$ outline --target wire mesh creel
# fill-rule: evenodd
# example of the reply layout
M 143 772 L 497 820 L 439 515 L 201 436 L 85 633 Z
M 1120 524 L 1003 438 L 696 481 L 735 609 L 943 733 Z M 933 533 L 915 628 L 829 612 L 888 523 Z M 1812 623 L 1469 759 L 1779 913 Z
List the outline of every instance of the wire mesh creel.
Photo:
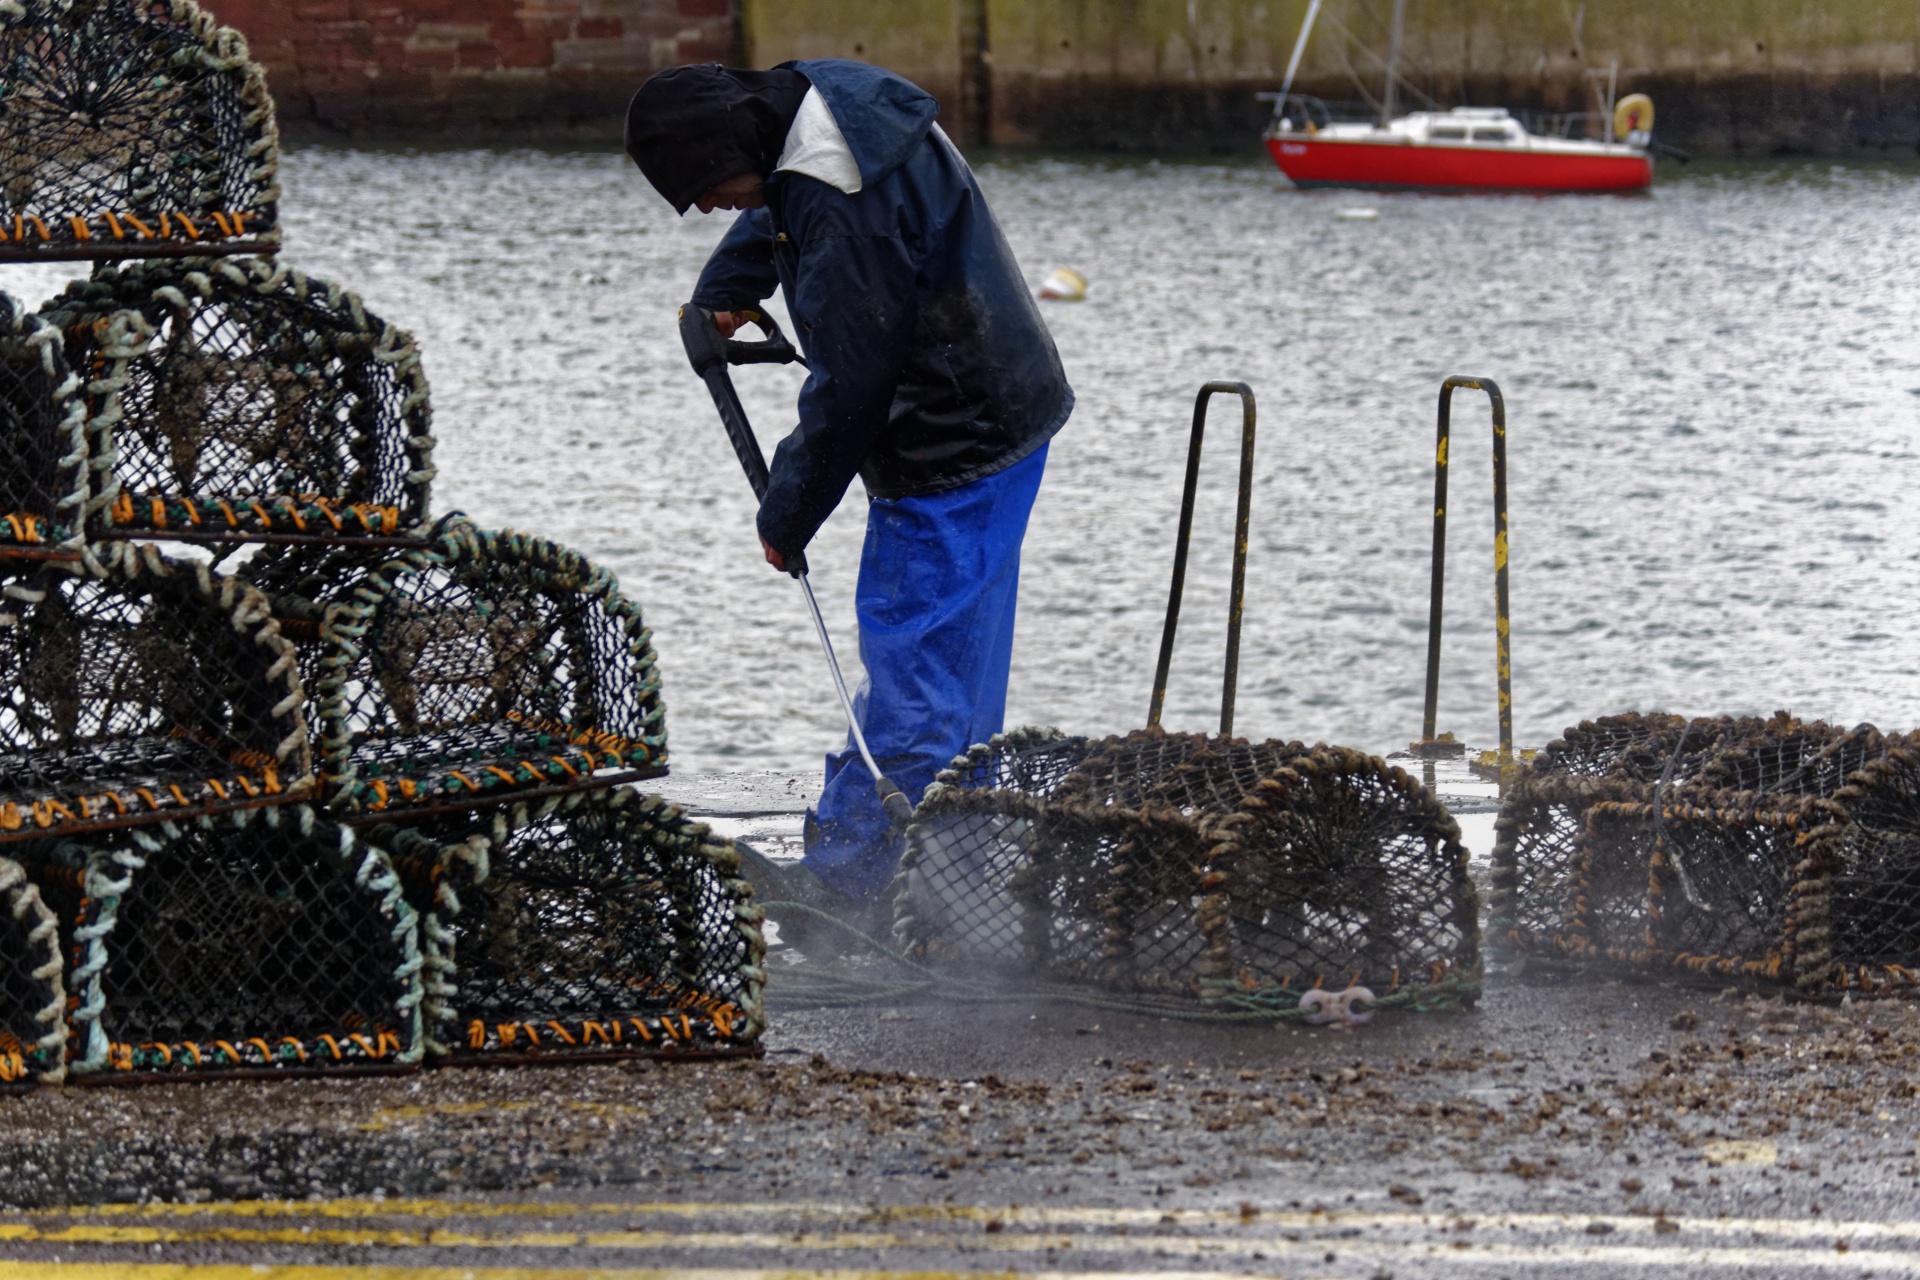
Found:
M 1622 964 L 1708 978 L 1790 984 L 1806 991 L 1912 983 L 1920 954 L 1920 930 L 1897 924 L 1906 868 L 1897 767 L 1882 767 L 1889 745 L 1877 730 L 1798 721 L 1782 713 L 1770 720 L 1629 715 L 1582 724 L 1548 748 L 1510 790 L 1497 829 L 1492 926 L 1502 952 L 1551 974 Z M 1832 911 L 1839 885 L 1858 920 L 1836 932 Z M 1878 901 L 1878 910 L 1860 915 L 1863 901 Z
M 1120 995 L 1294 1018 L 1308 992 L 1368 987 L 1381 1006 L 1437 1007 L 1473 1001 L 1479 989 L 1477 901 L 1457 825 L 1434 798 L 1401 770 L 1353 750 L 1152 731 L 1101 740 L 1024 729 L 975 748 L 938 777 L 916 812 L 896 886 L 896 938 L 923 964 L 1013 984 L 1095 984 Z
M 57 1084 L 66 1079 L 67 1002 L 60 923 L 19 861 L 0 855 L 0 929 L 0 1093 L 22 1092 L 40 1083 Z
M 734 847 L 666 801 L 622 787 L 494 806 L 381 831 L 424 919 L 428 1012 L 435 1054 L 456 1062 L 492 1065 L 634 1056 L 712 1057 L 756 1053 L 765 1022 L 762 920 Z
M 1847 813 L 1848 823 L 1831 845 L 1831 856 L 1818 865 L 1822 880 L 1801 890 L 1798 921 L 1805 977 L 1824 986 L 1872 992 L 1920 987 L 1920 731 L 1887 738 L 1884 751 L 1851 774 L 1832 798 Z
M 261 68 L 250 60 L 245 39 L 188 0 L 5 0 L 0 3 L 0 97 L 0 260 L 150 257 L 271 250 L 277 243 L 278 141 L 272 101 Z
M 353 547 L 270 549 L 244 570 L 268 592 L 285 629 L 300 638 L 328 804 L 342 814 L 402 816 L 411 810 L 482 804 L 510 791 L 555 792 L 661 774 L 666 756 L 665 711 L 651 633 L 609 572 L 563 546 L 524 534 L 483 531 L 456 521 L 431 543 L 385 561 Z
M 434 470 L 428 385 L 413 336 L 366 311 L 356 294 L 261 258 L 131 263 L 74 283 L 41 311 L 64 335 L 71 366 L 92 371 L 87 388 L 92 479 L 87 506 L 89 531 L 96 537 L 139 535 L 207 542 L 317 542 L 416 538 L 426 516 Z
M 0 556 L 7 559 L 75 555 L 88 491 L 86 408 L 80 381 L 67 366 L 60 331 L 7 295 L 0 294 Z
M 19 847 L 20 858 L 62 921 L 70 961 L 72 1073 L 78 1079 L 112 1082 L 208 1074 L 364 1073 L 411 1069 L 421 1060 L 423 983 L 417 919 L 385 854 L 298 804 L 69 838 L 54 838 Z
M 0 842 L 137 824 L 279 802 L 305 791 L 313 778 L 296 658 L 259 591 L 203 565 L 168 561 L 150 546 L 117 543 L 91 548 L 83 565 L 12 566 L 0 588 Z
M 1664 777 L 1669 785 L 1683 784 L 1701 768 L 1734 722 L 1730 719 L 1693 721 L 1670 714 L 1632 712 L 1580 723 L 1539 752 L 1528 767 L 1510 779 L 1497 822 L 1489 891 L 1489 945 L 1496 955 L 1549 954 L 1566 951 L 1576 945 L 1564 940 L 1583 894 L 1592 894 L 1592 886 L 1576 877 L 1576 843 L 1585 828 L 1587 810 L 1604 801 L 1634 801 L 1650 796 Z M 1637 902 L 1646 881 L 1642 870 L 1618 869 L 1622 884 L 1600 887 L 1602 895 Z

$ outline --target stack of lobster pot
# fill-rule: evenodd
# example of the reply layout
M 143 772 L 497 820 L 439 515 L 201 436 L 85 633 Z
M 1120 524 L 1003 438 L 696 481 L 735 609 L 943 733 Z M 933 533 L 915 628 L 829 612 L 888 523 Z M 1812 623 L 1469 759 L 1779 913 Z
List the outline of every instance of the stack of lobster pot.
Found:
M 0 225 L 0 260 L 94 259 L 95 271 L 35 312 L 0 296 L 0 656 L 7 693 L 0 740 L 0 1087 L 205 1074 L 402 1071 L 436 1059 L 512 1062 L 579 1056 L 752 1052 L 762 1026 L 759 920 L 731 846 L 632 785 L 666 772 L 664 712 L 650 634 L 609 573 L 552 542 L 429 515 L 433 441 L 428 387 L 416 342 L 342 287 L 306 276 L 277 258 L 277 143 L 270 98 L 241 38 L 186 1 L 75 6 L 29 0 L 0 15 L 8 110 L 0 125 L 13 222 Z M 97 129 L 74 130 L 71 66 L 82 63 L 130 94 L 128 109 Z

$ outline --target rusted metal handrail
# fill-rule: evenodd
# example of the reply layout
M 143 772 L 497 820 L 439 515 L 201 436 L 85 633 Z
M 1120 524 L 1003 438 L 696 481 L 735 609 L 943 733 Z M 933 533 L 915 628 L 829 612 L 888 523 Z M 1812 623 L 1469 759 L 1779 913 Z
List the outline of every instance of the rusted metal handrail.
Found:
M 1429 631 L 1422 744 L 1433 742 L 1435 736 L 1441 652 L 1446 538 L 1446 513 L 1451 399 L 1456 387 L 1485 391 L 1491 400 L 1496 627 L 1499 728 L 1499 765 L 1503 771 L 1514 763 L 1512 721 L 1506 453 L 1506 418 L 1503 394 L 1492 379 L 1456 376 L 1446 378 L 1439 393 Z
M 1244 599 L 1256 418 L 1255 397 L 1250 387 L 1242 382 L 1210 381 L 1200 389 L 1195 405 L 1169 599 L 1147 723 L 1156 728 L 1161 718 L 1182 599 L 1207 409 L 1212 394 L 1238 394 L 1244 407 L 1235 544 L 1231 584 L 1220 729 L 1221 736 L 1230 736 L 1236 697 L 1238 656 Z

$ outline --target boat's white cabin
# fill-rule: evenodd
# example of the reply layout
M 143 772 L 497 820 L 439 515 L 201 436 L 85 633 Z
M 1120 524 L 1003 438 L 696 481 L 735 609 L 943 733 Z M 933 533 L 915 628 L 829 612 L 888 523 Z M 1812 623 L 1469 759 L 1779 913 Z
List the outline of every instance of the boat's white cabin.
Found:
M 1325 141 L 1403 143 L 1532 150 L 1621 153 L 1636 153 L 1646 145 L 1647 135 L 1637 133 L 1611 145 L 1596 140 L 1555 138 L 1532 134 L 1503 107 L 1458 107 L 1446 112 L 1414 112 L 1394 118 L 1386 127 L 1364 122 L 1340 122 L 1297 129 L 1289 119 L 1277 119 L 1268 136 L 1302 133 Z

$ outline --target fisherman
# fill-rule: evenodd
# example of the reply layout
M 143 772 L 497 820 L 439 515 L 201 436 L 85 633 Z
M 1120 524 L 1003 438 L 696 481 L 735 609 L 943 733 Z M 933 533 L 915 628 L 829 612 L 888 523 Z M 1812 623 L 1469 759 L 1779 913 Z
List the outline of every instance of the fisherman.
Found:
M 865 680 L 855 697 L 856 715 L 878 766 L 914 801 L 955 755 L 1001 731 L 1010 663 L 1020 550 L 1051 437 L 1066 423 L 1074 401 L 1053 343 L 973 173 L 936 121 L 936 101 L 904 78 L 856 61 L 822 58 L 752 72 L 710 64 L 665 70 L 645 82 L 628 109 L 625 150 L 675 211 L 742 210 L 704 267 L 692 298 L 728 335 L 779 286 L 811 370 L 798 398 L 798 426 L 777 446 L 756 524 L 767 563 L 785 572 L 860 476 L 869 502 L 856 602 Z M 847 747 L 826 757 L 824 792 L 805 820 L 805 856 L 797 872 L 754 859 L 763 892 L 851 917 L 882 895 L 902 852 L 850 736 Z

